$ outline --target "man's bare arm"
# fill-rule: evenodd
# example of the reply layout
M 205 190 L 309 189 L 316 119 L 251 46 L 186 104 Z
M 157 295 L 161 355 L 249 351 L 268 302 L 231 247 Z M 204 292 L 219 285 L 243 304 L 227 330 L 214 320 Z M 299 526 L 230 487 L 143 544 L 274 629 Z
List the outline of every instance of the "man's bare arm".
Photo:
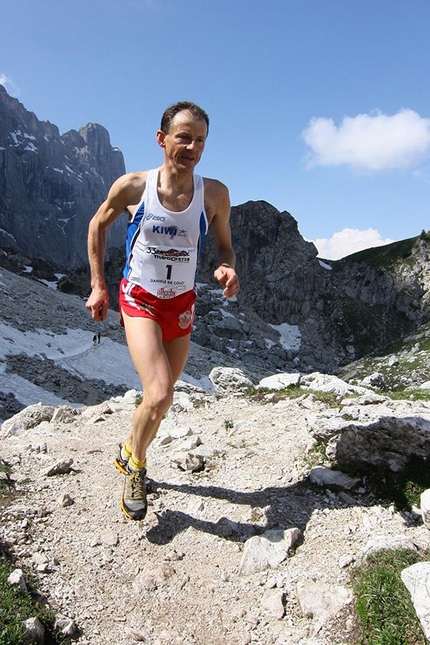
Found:
M 213 275 L 224 287 L 223 295 L 227 298 L 235 296 L 239 290 L 239 281 L 235 269 L 236 257 L 232 246 L 230 222 L 230 212 L 231 208 L 228 190 L 224 185 L 219 182 L 213 182 L 210 188 L 210 195 L 213 199 L 215 207 L 215 213 L 211 223 L 214 234 L 217 254 L 217 260 L 218 266 Z
M 104 261 L 106 249 L 107 231 L 109 227 L 124 211 L 137 203 L 141 196 L 144 187 L 145 173 L 133 173 L 121 177 L 115 181 L 110 190 L 106 199 L 101 205 L 89 223 L 88 238 L 88 253 L 91 275 L 91 285 L 92 291 L 87 301 L 86 306 L 95 320 L 102 321 L 106 319 L 109 303 L 109 298 L 104 271 Z

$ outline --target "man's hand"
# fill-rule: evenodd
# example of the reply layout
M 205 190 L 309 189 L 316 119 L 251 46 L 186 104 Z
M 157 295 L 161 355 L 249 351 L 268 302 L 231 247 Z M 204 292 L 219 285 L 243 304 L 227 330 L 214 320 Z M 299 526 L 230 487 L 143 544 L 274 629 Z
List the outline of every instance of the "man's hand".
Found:
M 90 311 L 92 318 L 98 321 L 102 322 L 106 319 L 108 311 L 109 305 L 109 297 L 108 293 L 106 289 L 93 289 L 86 303 L 86 308 Z
M 233 268 L 223 264 L 216 269 L 214 273 L 214 277 L 224 286 L 223 295 L 226 298 L 230 298 L 236 296 L 239 291 L 239 280 L 237 274 Z

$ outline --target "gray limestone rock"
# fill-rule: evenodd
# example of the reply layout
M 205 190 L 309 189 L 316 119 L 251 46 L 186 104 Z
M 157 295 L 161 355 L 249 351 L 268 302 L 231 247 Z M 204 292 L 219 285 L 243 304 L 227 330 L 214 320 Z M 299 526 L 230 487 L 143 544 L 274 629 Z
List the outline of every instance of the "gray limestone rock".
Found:
M 430 489 L 427 489 L 421 494 L 420 499 L 420 507 L 422 515 L 423 522 L 426 527 L 430 529 Z
M 353 467 L 384 467 L 396 472 L 402 471 L 411 457 L 430 459 L 430 409 L 424 404 L 417 403 L 413 408 L 408 402 L 389 401 L 376 404 L 346 407 L 340 414 L 338 410 L 328 410 L 322 413 L 308 415 L 309 428 L 314 437 L 325 445 L 327 457 L 336 461 L 342 469 L 347 470 Z
M 86 243 L 88 222 L 106 196 L 110 186 L 115 179 L 126 172 L 123 156 L 119 149 L 111 146 L 108 132 L 102 125 L 89 123 L 78 131 L 73 130 L 61 135 L 57 127 L 49 122 L 39 121 L 35 114 L 29 111 L 15 98 L 10 97 L 4 87 L 0 84 L 0 243 L 3 248 L 11 248 L 33 257 L 43 258 L 62 268 L 75 268 L 87 263 Z M 117 245 L 118 235 L 125 230 L 125 222 L 119 221 L 110 229 L 108 246 Z
M 403 535 L 385 536 L 387 535 L 375 535 L 367 543 L 363 551 L 363 557 L 366 557 L 372 554 L 382 551 L 390 550 L 392 551 L 400 549 L 405 549 L 413 551 L 417 551 L 417 547 L 411 539 Z
M 30 428 L 35 427 L 44 421 L 51 421 L 56 409 L 54 406 L 43 405 L 39 403 L 27 407 L 19 413 L 11 418 L 3 422 L 1 429 L 2 434 L 6 437 L 8 436 L 21 434 Z
M 430 562 L 419 562 L 405 569 L 401 573 L 401 578 L 410 593 L 415 610 L 420 621 L 427 640 L 430 641 Z
M 239 575 L 246 575 L 258 572 L 270 568 L 275 568 L 279 565 L 286 559 L 291 548 L 296 545 L 302 535 L 300 529 L 295 528 L 286 530 L 268 530 L 260 536 L 253 536 L 246 541 L 244 550 L 239 567 Z
M 7 581 L 10 585 L 18 587 L 20 591 L 25 592 L 27 591 L 27 585 L 23 573 L 22 569 L 15 569 L 8 577 Z
M 210 372 L 209 377 L 218 392 L 224 393 L 229 392 L 241 392 L 254 389 L 254 385 L 250 379 L 239 368 L 217 367 Z
M 320 626 L 338 614 L 342 608 L 352 602 L 353 595 L 351 590 L 341 585 L 330 585 L 321 580 L 316 581 L 312 580 L 300 580 L 297 584 L 297 591 L 299 603 L 304 616 L 314 618 L 318 624 Z
M 25 643 L 32 643 L 43 644 L 45 641 L 45 629 L 43 625 L 37 617 L 33 617 L 23 621 L 25 633 L 24 640 L 25 638 Z
M 261 379 L 257 386 L 257 389 L 261 389 L 280 390 L 299 385 L 301 381 L 301 373 L 281 373 L 279 374 L 275 374 Z
M 344 473 L 320 466 L 318 466 L 311 469 L 309 477 L 312 483 L 322 487 L 337 490 L 351 490 L 357 487 L 361 482 L 360 478 L 352 477 Z

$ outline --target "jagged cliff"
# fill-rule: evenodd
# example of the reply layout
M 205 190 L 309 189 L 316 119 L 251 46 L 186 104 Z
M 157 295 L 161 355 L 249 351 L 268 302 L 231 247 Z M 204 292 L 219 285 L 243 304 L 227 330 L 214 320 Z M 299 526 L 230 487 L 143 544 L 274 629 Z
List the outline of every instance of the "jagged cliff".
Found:
M 287 212 L 280 212 L 266 202 L 249 202 L 232 209 L 231 223 L 233 241 L 237 256 L 237 267 L 241 280 L 240 303 L 254 312 L 266 322 L 276 325 L 284 323 L 299 327 L 301 338 L 299 355 L 300 365 L 335 371 L 339 365 L 344 365 L 363 356 L 379 351 L 418 327 L 430 319 L 429 295 L 430 291 L 430 238 L 426 235 L 360 252 L 338 261 L 318 260 L 316 247 L 301 236 L 296 220 Z M 214 263 L 214 248 L 210 243 L 205 246 L 201 279 L 210 279 Z M 211 338 L 207 336 L 206 343 L 212 343 Z M 297 356 L 293 356 L 289 357 L 297 362 Z
M 11 248 L 31 257 L 40 257 L 53 263 L 62 268 L 74 268 L 87 262 L 86 241 L 88 222 L 94 212 L 105 197 L 112 182 L 125 171 L 124 159 L 120 150 L 111 146 L 108 131 L 99 124 L 88 124 L 78 131 L 72 130 L 61 136 L 57 127 L 49 122 L 40 121 L 16 99 L 9 96 L 4 87 L 0 84 L 0 244 L 2 248 Z M 124 223 L 120 221 L 111 228 L 108 245 L 117 244 L 123 233 Z

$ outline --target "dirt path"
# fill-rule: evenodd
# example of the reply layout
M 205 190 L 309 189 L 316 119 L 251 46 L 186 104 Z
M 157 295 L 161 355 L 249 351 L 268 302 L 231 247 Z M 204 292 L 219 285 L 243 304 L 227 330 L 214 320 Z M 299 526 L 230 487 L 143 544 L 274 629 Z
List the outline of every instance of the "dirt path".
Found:
M 128 432 L 134 406 L 110 402 L 111 413 L 100 413 L 107 405 L 83 409 L 72 423 L 45 422 L 19 436 L 2 438 L 2 457 L 13 465 L 13 475 L 24 492 L 7 510 L 1 522 L 0 537 L 11 545 L 22 566 L 38 570 L 41 590 L 57 611 L 73 619 L 81 630 L 78 644 L 105 645 L 144 642 L 154 645 L 186 644 L 211 645 L 287 645 L 329 645 L 350 642 L 354 631 L 350 605 L 329 621 L 304 616 L 297 591 L 301 580 L 314 580 L 318 585 L 349 585 L 349 569 L 371 536 L 382 527 L 385 534 L 412 533 L 419 540 L 418 528 L 408 528 L 398 514 L 357 497 L 315 490 L 309 483 L 306 450 L 310 442 L 306 421 L 308 410 L 299 402 L 257 403 L 242 397 L 205 395 L 194 400 L 192 409 L 184 411 L 178 403 L 165 419 L 149 456 L 149 474 L 155 483 L 156 494 L 152 495 L 147 519 L 139 524 L 124 520 L 118 506 L 123 477 L 111 465 L 116 445 Z M 298 527 L 305 537 L 295 553 L 275 568 L 245 576 L 238 575 L 246 539 L 267 529 L 286 529 Z M 180 469 L 176 463 L 196 440 L 206 468 L 195 474 Z M 58 462 L 73 459 L 71 472 L 47 477 L 47 468 Z M 279 616 L 279 601 L 284 609 Z

